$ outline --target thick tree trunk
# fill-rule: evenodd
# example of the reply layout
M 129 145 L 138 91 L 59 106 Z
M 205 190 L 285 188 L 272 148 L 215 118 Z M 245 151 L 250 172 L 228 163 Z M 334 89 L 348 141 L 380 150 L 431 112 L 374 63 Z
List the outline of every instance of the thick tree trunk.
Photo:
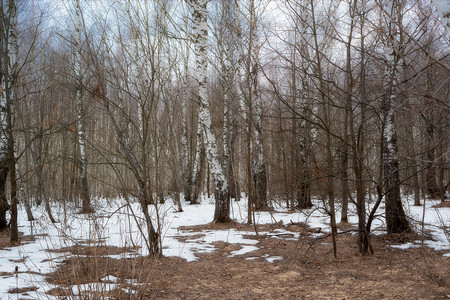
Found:
M 313 32 L 316 69 L 318 76 L 319 86 L 319 90 L 323 113 L 323 119 L 324 123 L 328 128 L 325 134 L 326 138 L 325 145 L 326 143 L 326 165 L 327 181 L 328 211 L 330 218 L 330 224 L 332 236 L 333 252 L 334 257 L 337 258 L 337 251 L 336 236 L 337 232 L 335 208 L 335 198 L 334 175 L 334 163 L 332 145 L 332 140 L 331 108 L 332 105 L 326 95 L 327 94 L 321 61 L 322 54 L 319 49 L 318 34 L 316 26 L 315 14 L 314 12 L 315 8 L 312 0 L 311 2 L 312 22 Z
M 400 57 L 399 40 L 399 34 L 396 21 L 400 23 L 400 4 L 396 0 L 387 2 L 385 9 L 388 15 L 386 24 L 387 28 L 386 43 L 386 59 L 385 82 L 384 84 L 385 92 L 382 105 L 383 115 L 383 161 L 385 189 L 385 206 L 387 233 L 399 233 L 412 231 L 411 230 L 402 205 L 400 191 L 400 181 L 397 142 L 396 126 L 395 121 L 395 106 L 398 88 L 399 62 Z M 395 23 L 392 19 L 396 20 Z
M 17 187 L 15 163 L 14 140 L 12 124 L 14 109 L 16 98 L 17 64 L 18 49 L 17 32 L 17 7 L 14 0 L 10 0 L 2 8 L 2 27 L 6 25 L 6 28 L 2 28 L 0 41 L 1 53 L 1 69 L 0 114 L 1 129 L 0 138 L 0 160 L 1 164 L 0 169 L 0 230 L 7 227 L 6 218 L 6 213 L 9 208 L 11 209 L 11 233 L 10 238 L 11 242 L 18 241 L 17 206 Z M 6 197 L 5 187 L 8 170 L 10 175 L 11 206 L 8 205 Z
M 227 222 L 231 220 L 229 216 L 230 210 L 229 188 L 223 165 L 219 161 L 216 139 L 211 126 L 211 117 L 207 93 L 207 72 L 208 60 L 207 51 L 208 41 L 207 18 L 207 0 L 187 0 L 193 10 L 192 15 L 193 19 L 194 39 L 195 43 L 194 48 L 196 59 L 196 78 L 198 82 L 199 89 L 198 93 L 199 111 L 199 124 L 203 132 L 206 154 L 210 166 L 211 174 L 213 179 L 215 191 L 215 207 L 214 222 Z
M 190 203 L 192 198 L 193 176 L 193 170 L 191 160 L 190 149 L 189 145 L 188 120 L 187 115 L 188 111 L 187 106 L 188 108 L 188 95 L 189 77 L 188 73 L 189 51 L 187 45 L 184 52 L 184 72 L 183 83 L 182 106 L 182 117 L 181 142 L 183 154 L 183 184 L 184 200 Z M 185 24 L 187 28 L 187 20 Z
M 268 209 L 267 192 L 267 181 L 266 168 L 264 160 L 263 147 L 263 121 L 262 101 L 259 89 L 260 90 L 258 76 L 260 66 L 259 63 L 259 54 L 260 46 L 258 41 L 257 26 L 258 19 L 257 18 L 254 0 L 250 0 L 250 28 L 249 63 L 249 72 L 250 94 L 251 102 L 254 101 L 254 117 L 250 116 L 254 122 L 253 126 L 254 130 L 254 140 L 252 152 L 252 166 L 254 185 L 254 209 L 257 210 Z
M 17 182 L 16 165 L 14 149 L 14 142 L 12 130 L 11 117 L 8 118 L 9 128 L 10 126 L 8 141 L 9 139 L 9 169 L 11 196 L 11 219 L 10 221 L 11 225 L 11 229 L 10 242 L 16 242 L 19 240 L 18 227 L 18 213 L 17 206 L 18 202 L 17 195 Z
M 367 95 L 366 90 L 366 65 L 365 38 L 364 34 L 365 28 L 365 18 L 366 12 L 363 10 L 360 15 L 360 32 L 361 36 L 360 43 L 360 81 L 359 85 L 360 91 L 360 102 L 361 112 L 360 123 L 356 123 L 355 120 L 354 109 L 350 106 L 349 115 L 349 119 L 351 146 L 352 156 L 353 156 L 352 165 L 355 176 L 356 200 L 356 204 L 358 219 L 358 251 L 362 254 L 367 254 L 371 251 L 370 238 L 370 226 L 367 228 L 366 219 L 366 185 L 364 179 L 364 170 L 365 148 L 366 139 L 365 139 Z
M 8 174 L 9 169 L 7 165 L 7 161 L 3 160 L 1 163 L 0 170 L 0 231 L 3 230 L 8 227 L 8 225 L 6 215 L 7 212 L 10 208 L 6 195 L 6 182 Z
M 149 256 L 152 256 L 161 254 L 161 250 L 159 247 L 159 241 L 158 234 L 155 230 L 151 217 L 149 213 L 147 204 L 150 200 L 149 197 L 150 193 L 147 191 L 149 190 L 147 186 L 144 182 L 140 182 L 140 202 L 142 211 L 146 222 L 147 230 L 147 245 L 149 253 Z

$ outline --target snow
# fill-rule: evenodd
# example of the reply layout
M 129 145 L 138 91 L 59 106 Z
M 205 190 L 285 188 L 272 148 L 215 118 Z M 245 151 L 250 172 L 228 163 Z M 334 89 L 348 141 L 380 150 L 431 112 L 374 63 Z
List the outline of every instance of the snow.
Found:
M 19 230 L 26 236 L 34 235 L 35 240 L 27 239 L 18 247 L 10 247 L 0 250 L 0 271 L 1 275 L 0 299 L 16 299 L 18 295 L 6 293 L 11 288 L 37 286 L 37 291 L 19 295 L 19 298 L 29 298 L 54 299 L 44 293 L 55 287 L 45 281 L 45 274 L 52 272 L 62 261 L 73 255 L 68 252 L 51 252 L 51 251 L 75 245 L 107 245 L 132 248 L 129 252 L 108 256 L 116 259 L 147 255 L 147 249 L 139 228 L 144 225 L 138 203 L 132 203 L 128 206 L 123 199 L 92 199 L 96 212 L 95 217 L 73 213 L 79 209 L 68 206 L 65 215 L 63 206 L 54 204 L 52 210 L 59 223 L 53 224 L 48 220 L 44 207 L 33 207 L 35 221 L 27 221 L 24 208 L 19 206 Z M 283 257 L 257 254 L 260 247 L 255 231 L 242 231 L 232 228 L 228 229 L 193 231 L 181 226 L 190 226 L 208 224 L 213 220 L 214 210 L 214 200 L 203 197 L 201 205 L 183 205 L 184 212 L 178 214 L 171 199 L 157 208 L 161 217 L 163 253 L 166 256 L 177 256 L 189 261 L 199 260 L 198 254 L 216 251 L 216 242 L 224 242 L 238 246 L 228 253 L 227 257 L 243 257 L 248 260 L 263 259 L 270 263 L 283 260 Z M 415 231 L 420 232 L 422 227 L 421 220 L 424 219 L 424 230 L 431 237 L 423 241 L 416 241 L 403 244 L 392 244 L 391 246 L 400 249 L 406 249 L 426 246 L 442 252 L 443 256 L 450 257 L 449 229 L 450 219 L 450 208 L 433 208 L 439 201 L 426 200 L 425 207 L 412 206 L 413 198 L 404 196 L 405 210 Z M 293 213 L 288 213 L 287 209 L 277 205 L 273 211 L 255 212 L 256 224 L 277 224 L 305 223 L 316 233 L 310 234 L 317 237 L 329 233 L 329 218 L 321 208 L 322 204 L 320 200 L 314 199 L 314 208 Z M 73 286 L 75 293 L 92 290 L 108 291 L 119 287 L 117 278 L 110 275 L 102 278 L 100 282 L 83 285 Z M 258 231 L 259 236 L 276 239 L 297 240 L 300 235 L 285 228 L 278 228 L 270 232 Z M 239 223 L 247 223 L 247 204 L 244 197 L 240 202 L 232 201 L 231 217 Z M 385 206 L 381 205 L 378 211 L 381 215 L 373 221 L 373 234 L 385 233 L 383 215 Z M 357 224 L 356 208 L 350 204 L 349 211 L 349 223 Z M 138 286 L 138 282 L 128 279 L 129 285 Z M 338 206 L 336 219 L 341 220 Z M 150 213 L 155 217 L 155 210 L 153 206 Z M 374 205 L 368 202 L 367 209 Z M 17 266 L 18 272 L 14 273 Z
M 274 261 L 279 261 L 283 260 L 283 257 L 279 256 L 271 256 L 266 257 L 266 260 L 271 263 L 276 262 Z
M 435 7 L 439 14 L 441 21 L 447 32 L 447 37 L 450 38 L 450 1 L 448 0 L 434 0 L 432 1 Z

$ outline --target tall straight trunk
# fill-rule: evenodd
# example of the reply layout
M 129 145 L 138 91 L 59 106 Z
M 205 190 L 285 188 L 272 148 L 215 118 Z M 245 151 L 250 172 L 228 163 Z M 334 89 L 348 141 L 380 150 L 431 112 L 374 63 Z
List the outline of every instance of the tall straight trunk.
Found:
M 367 229 L 366 224 L 366 205 L 365 201 L 366 195 L 366 188 L 364 180 L 364 154 L 365 136 L 366 108 L 367 103 L 366 84 L 366 73 L 365 34 L 364 36 L 366 12 L 362 10 L 361 14 L 360 29 L 361 38 L 360 41 L 360 82 L 359 86 L 360 90 L 360 102 L 359 102 L 361 114 L 360 123 L 355 127 L 356 125 L 353 107 L 349 112 L 351 146 L 353 159 L 352 161 L 352 165 L 355 176 L 356 198 L 356 204 L 358 220 L 358 249 L 360 254 L 367 254 L 370 249 L 370 233 Z
M 1 80 L 0 103 L 0 120 L 1 124 L 0 143 L 0 230 L 7 228 L 6 212 L 11 208 L 11 234 L 10 238 L 12 242 L 18 241 L 17 215 L 17 198 L 16 193 L 17 189 L 15 164 L 14 141 L 12 122 L 16 97 L 15 88 L 17 77 L 17 57 L 18 53 L 17 32 L 17 7 L 14 0 L 10 0 L 4 5 L 2 1 L 2 12 L 0 45 L 1 49 L 1 67 L 0 72 Z M 8 204 L 5 187 L 8 173 L 10 174 L 11 192 L 11 206 Z
M 254 185 L 254 209 L 257 210 L 265 209 L 268 207 L 267 194 L 267 177 L 263 151 L 263 142 L 262 101 L 259 89 L 258 75 L 260 66 L 259 65 L 259 51 L 260 47 L 257 34 L 257 20 L 254 0 L 250 0 L 250 31 L 249 60 L 249 71 L 247 75 L 249 76 L 250 98 L 250 102 L 254 102 L 254 122 L 253 126 L 254 130 L 254 142 L 252 152 L 252 166 Z
M 79 153 L 80 157 L 79 166 L 79 173 L 80 193 L 82 201 L 82 213 L 91 213 L 92 209 L 90 201 L 90 197 L 87 174 L 88 161 L 86 147 L 86 142 L 84 126 L 84 113 L 85 115 L 83 99 L 83 76 L 81 67 L 82 65 L 82 48 L 81 41 L 82 19 L 80 3 L 80 0 L 76 0 L 75 7 L 74 30 L 75 28 L 75 55 L 74 70 L 76 81 L 76 106 L 77 114 L 76 123 Z
M 342 175 L 341 184 L 341 202 L 342 206 L 341 217 L 341 222 L 346 223 L 348 222 L 348 208 L 349 186 L 348 172 L 349 158 L 349 115 L 351 112 L 352 100 L 353 78 L 351 64 L 351 51 L 354 26 L 354 13 L 356 4 L 353 0 L 349 2 L 348 12 L 349 10 L 350 19 L 348 39 L 346 45 L 346 56 L 345 91 L 344 125 L 343 140 L 343 144 L 341 150 L 341 171 Z
M 309 78 L 308 69 L 310 69 L 310 61 L 311 61 L 308 44 L 304 40 L 304 36 L 301 39 L 300 53 L 302 60 L 300 67 L 301 73 L 301 82 L 302 90 L 301 94 L 302 116 L 300 123 L 300 137 L 298 148 L 299 148 L 298 159 L 299 167 L 301 168 L 299 181 L 298 185 L 300 185 L 300 193 L 297 194 L 297 206 L 301 209 L 308 209 L 312 207 L 310 185 L 312 176 L 311 169 L 311 148 L 312 142 L 315 138 L 315 129 L 310 125 L 315 122 L 315 117 L 317 108 L 315 103 L 310 103 L 312 97 L 310 97 L 309 88 L 310 90 L 308 79 Z M 300 28 L 300 34 L 307 31 L 309 25 L 305 22 L 308 18 L 305 9 L 307 7 L 301 7 Z M 306 122 L 307 119 L 311 119 L 311 123 Z M 311 111 L 313 112 L 311 117 Z
M 319 90 L 322 106 L 325 126 L 327 126 L 326 137 L 326 160 L 327 166 L 326 170 L 327 176 L 328 211 L 330 218 L 330 222 L 332 234 L 333 252 L 335 259 L 337 256 L 337 251 L 336 238 L 337 230 L 335 214 L 335 200 L 334 177 L 334 166 L 333 155 L 331 146 L 332 142 L 331 127 L 332 129 L 331 118 L 331 105 L 327 98 L 321 62 L 321 55 L 319 47 L 316 25 L 314 1 L 311 0 L 311 6 L 313 34 L 315 55 L 319 84 Z
M 404 211 L 401 200 L 397 139 L 395 120 L 395 107 L 397 99 L 400 52 L 399 29 L 397 23 L 401 23 L 400 10 L 400 3 L 396 0 L 386 2 L 385 10 L 388 15 L 386 24 L 387 28 L 386 43 L 386 63 L 383 101 L 382 105 L 383 115 L 383 162 L 385 186 L 385 209 L 387 230 L 388 234 L 395 233 L 409 232 L 411 230 Z
M 230 203 L 228 182 L 223 166 L 219 160 L 216 138 L 212 130 L 211 123 L 211 117 L 207 93 L 207 72 L 208 60 L 207 51 L 208 41 L 207 18 L 207 0 L 187 0 L 193 10 L 192 15 L 193 19 L 194 39 L 195 43 L 194 46 L 196 65 L 196 78 L 198 82 L 199 121 L 199 125 L 203 131 L 206 152 L 206 156 L 208 160 L 214 184 L 215 205 L 214 222 L 230 222 Z
M 297 69 L 298 71 L 296 47 L 294 47 L 291 60 L 293 64 L 292 71 L 292 80 L 291 87 L 293 96 L 292 111 L 292 129 L 291 154 L 292 170 L 291 181 L 293 185 L 292 201 L 291 210 L 295 207 L 302 209 L 307 209 L 312 207 L 312 203 L 310 198 L 309 185 L 310 178 L 309 178 L 307 158 L 307 146 L 308 140 L 306 137 L 307 133 L 306 122 L 304 118 L 301 118 L 300 123 L 297 120 L 297 114 L 299 109 L 304 110 L 302 107 L 298 108 L 298 101 L 300 97 L 300 105 L 306 106 L 307 100 L 307 86 L 305 77 L 301 78 L 302 91 L 300 96 L 298 94 Z M 297 31 L 295 31 L 295 36 L 294 40 L 297 41 Z M 295 201 L 298 203 L 295 205 Z
M 6 183 L 9 169 L 7 165 L 7 162 L 8 161 L 4 160 L 1 162 L 2 166 L 0 168 L 0 231 L 5 229 L 8 226 L 6 214 L 7 212 L 10 208 L 10 206 L 7 199 L 6 192 Z
M 14 107 L 16 104 L 16 96 L 17 68 L 18 64 L 17 57 L 18 55 L 17 8 L 15 0 L 8 0 L 7 19 L 8 19 L 7 42 L 7 48 L 6 52 L 7 60 L 7 72 L 8 80 L 6 94 L 6 137 L 9 174 L 10 179 L 11 207 L 11 220 L 10 218 L 11 229 L 10 242 L 17 242 L 19 237 L 18 235 L 17 188 L 16 168 L 15 149 L 14 150 L 15 144 L 13 130 L 13 121 Z
M 221 1 L 221 18 L 223 23 L 219 29 L 219 37 L 217 41 L 219 50 L 220 68 L 221 72 L 220 77 L 220 82 L 222 87 L 224 103 L 223 149 L 223 159 L 229 185 L 230 198 L 238 199 L 237 186 L 234 171 L 234 155 L 235 129 L 235 119 L 232 115 L 232 88 L 234 84 L 232 57 L 234 57 L 234 38 L 232 34 L 233 10 L 234 4 L 230 1 Z
M 251 164 L 252 132 L 252 123 L 251 119 L 252 111 L 252 107 L 251 103 L 247 104 L 243 85 L 246 81 L 248 86 L 248 75 L 247 77 L 247 81 L 244 75 L 245 73 L 243 65 L 246 56 L 244 51 L 243 44 L 242 29 L 240 21 L 240 12 L 238 0 L 235 0 L 234 4 L 236 19 L 236 45 L 238 49 L 238 54 L 239 60 L 234 69 L 237 83 L 238 100 L 240 108 L 245 124 L 246 146 L 245 144 L 246 154 L 246 158 L 247 194 L 247 220 L 248 224 L 252 224 L 253 196 L 254 198 L 253 189 L 253 184 Z
M 411 97 L 407 97 L 405 94 L 401 102 L 406 102 L 406 106 L 407 112 L 406 111 L 407 122 L 406 131 L 405 133 L 409 144 L 406 150 L 410 158 L 409 161 L 409 168 L 411 172 L 414 197 L 414 206 L 421 206 L 420 199 L 419 172 L 417 167 L 416 156 L 416 150 L 414 130 L 414 118 L 412 106 L 411 101 Z M 406 56 L 402 56 L 403 76 L 402 81 L 406 83 L 408 78 L 407 69 L 407 63 L 405 57 Z M 401 39 L 403 44 L 403 35 L 401 31 Z
M 7 127 L 7 95 L 10 84 L 8 73 L 8 66 L 9 62 L 8 53 L 8 38 L 9 34 L 8 30 L 9 26 L 9 21 L 6 7 L 3 6 L 2 9 L 4 12 L 0 21 L 0 55 L 1 53 L 0 62 L 0 78 L 1 82 L 0 99 L 0 124 L 1 128 L 0 135 L 0 231 L 8 227 L 6 214 L 10 207 L 6 195 L 6 182 L 9 170 L 8 159 Z
M 14 147 L 15 147 L 14 138 L 12 127 L 12 115 L 13 111 L 12 104 L 8 105 L 8 116 L 7 120 L 8 126 L 8 145 L 9 167 L 10 184 L 11 204 L 11 220 L 10 218 L 11 230 L 10 241 L 15 242 L 19 240 L 18 229 L 18 216 L 17 205 L 18 201 L 17 196 L 17 184 L 16 163 Z M 9 99 L 12 101 L 15 99 Z
M 230 83 L 230 75 L 225 75 L 223 87 L 224 89 L 224 128 L 223 132 L 224 146 L 224 165 L 226 166 L 226 170 L 228 181 L 230 184 L 230 197 L 236 199 L 236 183 L 234 175 L 233 160 L 234 145 L 233 128 L 232 119 L 230 110 L 231 106 L 229 85 Z M 225 73 L 228 73 L 231 66 L 226 67 Z
M 189 76 L 188 70 L 189 54 L 189 49 L 187 45 L 184 49 L 184 55 L 183 64 L 184 70 L 183 83 L 182 106 L 181 142 L 182 146 L 183 154 L 183 184 L 184 200 L 190 202 L 192 198 L 192 190 L 193 172 L 190 153 L 189 144 L 188 121 L 187 115 L 188 111 L 188 104 L 187 106 L 188 98 Z M 187 29 L 187 20 L 185 23 Z

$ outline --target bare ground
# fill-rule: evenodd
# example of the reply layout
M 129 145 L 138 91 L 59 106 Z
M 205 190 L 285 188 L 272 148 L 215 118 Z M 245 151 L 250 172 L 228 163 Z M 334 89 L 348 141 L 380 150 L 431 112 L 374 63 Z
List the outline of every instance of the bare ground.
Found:
M 88 297 L 91 299 L 111 296 L 118 299 L 143 299 L 336 299 L 450 299 L 450 258 L 443 257 L 442 254 L 425 247 L 417 249 L 400 250 L 390 247 L 392 240 L 400 237 L 381 236 L 372 238 L 375 254 L 370 256 L 358 255 L 355 237 L 349 233 L 337 236 L 338 248 L 338 258 L 334 260 L 330 238 L 314 238 L 307 234 L 311 230 L 301 224 L 289 225 L 289 230 L 302 232 L 301 238 L 295 241 L 258 236 L 260 250 L 236 257 L 228 257 L 231 251 L 240 249 L 239 245 L 219 242 L 215 244 L 217 251 L 212 253 L 198 254 L 199 260 L 195 262 L 187 262 L 180 258 L 172 258 L 164 257 L 155 259 L 143 258 L 115 259 L 104 257 L 75 257 L 68 259 L 53 273 L 48 277 L 48 281 L 61 287 L 52 291 L 53 295 L 72 295 L 67 286 L 78 285 L 90 282 L 98 282 L 108 274 L 119 278 L 119 286 L 111 292 L 98 288 Z M 232 224 L 214 224 L 185 228 L 202 234 L 202 230 L 231 228 L 248 231 L 254 228 L 248 225 Z M 270 263 L 264 257 L 282 256 L 283 260 Z M 276 224 L 259 229 L 273 230 Z M 256 239 L 254 235 L 245 237 Z
M 257 239 L 259 250 L 236 257 L 228 257 L 232 251 L 239 250 L 242 246 L 223 242 L 214 243 L 217 250 L 213 253 L 197 254 L 199 260 L 195 262 L 187 262 L 180 258 L 163 257 L 150 259 L 141 257 L 122 259 L 110 258 L 106 255 L 115 255 L 136 250 L 100 245 L 91 248 L 90 244 L 69 248 L 64 248 L 55 251 L 71 252 L 74 256 L 69 258 L 48 276 L 48 282 L 61 286 L 50 293 L 63 297 L 73 295 L 70 286 L 95 282 L 112 283 L 104 280 L 105 276 L 112 275 L 120 279 L 115 290 L 108 291 L 100 286 L 91 288 L 88 299 L 101 299 L 109 297 L 113 299 L 313 299 L 450 299 L 450 258 L 426 247 L 415 249 L 401 250 L 390 247 L 390 244 L 418 238 L 406 236 L 373 236 L 374 255 L 364 256 L 357 254 L 356 238 L 349 233 L 337 236 L 338 248 L 338 258 L 334 259 L 330 237 L 313 238 L 310 234 L 319 231 L 302 224 L 283 224 L 259 226 L 259 231 L 272 231 L 277 228 L 284 228 L 290 231 L 301 232 L 301 237 L 297 240 L 285 240 L 293 236 L 280 235 L 277 239 L 262 235 L 245 237 L 249 239 Z M 181 228 L 197 233 L 197 237 L 202 237 L 202 231 L 231 228 L 244 231 L 254 231 L 254 226 L 235 223 L 227 224 L 211 224 Z M 0 249 L 11 246 L 8 231 L 0 232 Z M 24 289 L 32 292 L 36 287 L 22 287 L 9 293 L 23 293 Z M 270 263 L 265 258 L 279 256 L 284 259 Z M 21 241 L 26 242 L 34 238 L 23 236 Z M 352 226 L 341 226 L 342 230 L 352 230 Z

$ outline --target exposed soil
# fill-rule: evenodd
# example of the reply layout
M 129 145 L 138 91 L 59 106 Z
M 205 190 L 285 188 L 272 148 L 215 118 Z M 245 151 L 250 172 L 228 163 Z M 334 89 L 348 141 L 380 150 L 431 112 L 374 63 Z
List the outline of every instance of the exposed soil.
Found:
M 0 250 L 5 249 L 3 248 L 19 246 L 21 244 L 34 241 L 36 238 L 44 235 L 34 235 L 32 236 L 28 235 L 24 236 L 22 232 L 19 232 L 19 241 L 17 242 L 10 242 L 10 239 L 11 231 L 9 227 L 2 230 L 0 232 Z
M 143 258 L 115 259 L 104 257 L 94 257 L 72 258 L 65 261 L 58 270 L 47 277 L 50 283 L 61 285 L 52 291 L 53 295 L 71 295 L 70 285 L 79 285 L 91 282 L 99 282 L 109 274 L 118 278 L 118 285 L 112 292 L 99 288 L 89 295 L 89 299 L 102 298 L 112 295 L 117 299 L 129 299 L 131 294 L 133 299 L 347 299 L 450 299 L 450 259 L 426 247 L 415 249 L 401 250 L 390 247 L 392 241 L 400 238 L 383 236 L 373 237 L 374 255 L 364 256 L 357 254 L 356 238 L 350 234 L 342 234 L 337 237 L 338 249 L 338 258 L 334 260 L 331 238 L 315 238 L 305 233 L 312 230 L 301 224 L 291 224 L 283 228 L 304 233 L 296 241 L 264 236 L 245 236 L 259 241 L 259 250 L 238 257 L 228 257 L 231 251 L 240 249 L 239 245 L 222 242 L 215 243 L 216 251 L 212 253 L 198 254 L 199 260 L 195 262 L 187 262 L 180 258 Z M 229 224 L 209 224 L 196 227 L 182 228 L 202 235 L 202 230 L 233 228 L 237 230 L 252 231 L 254 226 L 233 223 Z M 260 227 L 261 231 L 269 231 L 282 224 Z M 284 259 L 271 263 L 265 258 L 279 256 Z
M 135 251 L 139 248 L 135 247 L 134 248 L 128 247 L 120 247 L 101 245 L 90 246 L 84 245 L 77 245 L 75 246 L 65 247 L 57 249 L 48 249 L 45 251 L 56 253 L 66 253 L 68 252 L 76 256 L 80 255 L 87 256 L 98 256 L 117 255 Z
M 439 208 L 450 207 L 450 201 L 442 201 L 444 202 L 440 202 L 440 203 L 433 206 L 433 208 Z
M 38 290 L 38 287 L 34 286 L 29 286 L 31 287 L 15 288 L 14 288 L 8 291 L 8 293 L 15 294 L 23 294 L 28 292 L 32 292 Z

